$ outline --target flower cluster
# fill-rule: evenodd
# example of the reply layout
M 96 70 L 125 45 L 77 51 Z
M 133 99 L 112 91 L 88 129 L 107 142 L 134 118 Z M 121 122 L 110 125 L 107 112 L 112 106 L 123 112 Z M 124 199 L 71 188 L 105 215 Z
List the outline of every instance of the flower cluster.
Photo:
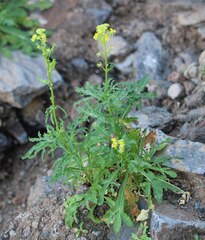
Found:
M 99 25 L 96 27 L 96 33 L 95 33 L 93 38 L 97 41 L 98 40 L 99 40 L 103 43 L 107 43 L 105 42 L 109 41 L 111 35 L 112 36 L 116 34 L 116 30 L 112 28 L 109 27 L 110 25 L 106 23 Z
M 118 140 L 114 137 L 112 137 L 111 140 L 112 144 L 111 145 L 112 148 L 116 150 L 118 148 L 119 153 L 123 153 L 125 150 L 125 144 L 123 139 Z
M 36 42 L 39 41 L 44 45 L 46 44 L 47 40 L 46 34 L 45 33 L 45 29 L 41 28 L 40 28 L 36 30 L 36 34 L 33 35 L 31 39 L 32 42 Z

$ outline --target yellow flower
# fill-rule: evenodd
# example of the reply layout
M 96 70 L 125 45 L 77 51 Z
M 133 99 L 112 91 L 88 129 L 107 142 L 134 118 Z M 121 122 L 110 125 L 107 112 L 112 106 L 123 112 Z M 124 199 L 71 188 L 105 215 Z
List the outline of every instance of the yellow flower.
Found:
M 103 24 L 99 25 L 96 28 L 96 33 L 95 33 L 93 38 L 96 40 L 100 40 L 103 43 L 109 41 L 111 35 L 112 37 L 116 32 L 116 30 L 112 28 L 109 28 L 110 25 L 106 23 Z
M 37 41 L 39 37 L 35 34 L 34 34 L 31 39 L 32 42 L 36 42 L 36 39 Z
M 47 42 L 47 38 L 45 34 L 43 32 L 40 36 L 42 43 L 46 44 L 45 43 Z
M 106 42 L 109 41 L 110 38 L 108 34 L 105 35 L 105 40 Z
M 118 141 L 119 147 L 119 153 L 123 153 L 125 150 L 125 144 L 123 139 L 121 139 Z
M 46 44 L 47 40 L 47 38 L 45 32 L 46 30 L 42 28 L 40 28 L 36 30 L 36 34 L 33 35 L 31 39 L 31 41 L 36 42 L 38 39 L 42 44 Z
M 109 29 L 111 30 L 109 30 L 111 35 L 115 35 L 116 34 L 116 30 L 112 28 Z
M 97 34 L 99 33 L 95 33 L 93 37 L 95 40 L 98 40 L 99 35 Z
M 45 33 L 45 29 L 43 28 L 38 28 L 36 31 L 37 34 L 40 35 L 44 34 Z
M 116 138 L 114 137 L 111 138 L 112 143 L 111 147 L 114 149 L 117 149 L 118 145 L 118 142 Z

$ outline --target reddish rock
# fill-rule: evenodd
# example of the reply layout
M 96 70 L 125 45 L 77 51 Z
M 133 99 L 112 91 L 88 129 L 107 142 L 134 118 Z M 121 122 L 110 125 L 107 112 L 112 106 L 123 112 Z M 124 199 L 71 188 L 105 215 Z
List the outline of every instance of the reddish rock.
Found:
M 168 75 L 168 76 L 167 80 L 175 83 L 180 81 L 180 78 L 181 74 L 175 71 L 171 73 Z
M 100 75 L 93 74 L 89 76 L 88 80 L 91 84 L 96 85 L 101 85 L 103 81 L 102 77 L 98 76 Z

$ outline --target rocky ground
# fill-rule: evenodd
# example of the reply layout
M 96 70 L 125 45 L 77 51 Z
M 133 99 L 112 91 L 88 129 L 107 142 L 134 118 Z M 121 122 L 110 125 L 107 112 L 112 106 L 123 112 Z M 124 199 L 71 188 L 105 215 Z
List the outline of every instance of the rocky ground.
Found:
M 96 54 L 98 47 L 92 38 L 96 25 L 105 22 L 110 23 L 117 31 L 117 35 L 111 39 L 111 44 L 115 47 L 109 56 L 115 65 L 112 75 L 117 80 L 121 81 L 132 80 L 136 81 L 145 75 L 149 75 L 150 80 L 147 91 L 157 93 L 157 99 L 144 101 L 144 109 L 140 112 L 135 109 L 132 114 L 137 116 L 142 127 L 150 127 L 160 129 L 165 133 L 176 138 L 167 150 L 171 154 L 183 156 L 183 160 L 177 159 L 171 163 L 175 169 L 185 172 L 183 176 L 186 190 L 191 192 L 191 201 L 187 208 L 178 207 L 174 200 L 168 203 L 173 197 L 168 196 L 166 202 L 157 208 L 151 219 L 151 233 L 154 239 L 166 240 L 193 239 L 194 234 L 200 235 L 202 240 L 205 235 L 205 204 L 204 200 L 205 146 L 205 78 L 203 74 L 205 70 L 205 4 L 204 0 L 175 0 L 171 1 L 161 0 L 69 0 L 54 1 L 53 8 L 44 13 L 41 18 L 44 27 L 52 29 L 53 33 L 49 41 L 57 43 L 56 56 L 58 62 L 57 71 L 54 75 L 56 90 L 57 101 L 67 112 L 71 120 L 75 118 L 76 112 L 72 106 L 77 97 L 74 92 L 75 87 L 81 86 L 88 80 L 94 84 L 102 82 L 102 74 L 96 66 L 97 59 Z M 49 158 L 47 162 L 42 162 L 38 159 L 23 161 L 19 158 L 29 149 L 28 136 L 35 136 L 36 132 L 44 128 L 44 112 L 49 103 L 49 97 L 43 85 L 36 80 L 36 76 L 45 74 L 45 68 L 40 58 L 32 59 L 16 51 L 12 60 L 0 56 L 0 228 L 3 234 L 0 239 L 74 239 L 74 232 L 65 228 L 61 212 L 63 199 L 68 191 L 72 193 L 72 189 L 64 189 L 61 185 L 51 189 L 48 184 L 48 176 L 54 160 Z M 78 239 L 128 239 L 127 228 L 117 237 L 104 226 L 97 227 L 88 224 L 89 234 Z M 36 180 L 35 188 L 29 192 Z M 10 220 L 22 212 L 14 221 Z M 39 202 L 35 202 L 36 196 Z

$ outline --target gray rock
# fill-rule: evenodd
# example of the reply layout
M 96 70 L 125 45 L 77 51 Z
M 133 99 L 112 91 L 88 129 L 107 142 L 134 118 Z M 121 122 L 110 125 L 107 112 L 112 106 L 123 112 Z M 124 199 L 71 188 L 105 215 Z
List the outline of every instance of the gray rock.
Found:
M 146 75 L 148 75 L 151 79 L 156 80 L 161 80 L 162 78 L 162 72 L 163 72 L 165 68 L 164 63 L 165 57 L 165 53 L 162 47 L 161 43 L 152 32 L 145 32 L 140 38 L 137 42 L 136 45 L 137 49 L 138 49 L 135 54 L 134 66 L 135 70 L 135 75 L 136 79 L 141 79 Z
M 166 163 L 166 165 L 180 171 L 191 173 L 204 174 L 205 172 L 205 145 L 201 143 L 187 140 L 176 139 L 165 134 L 161 131 L 160 130 L 156 130 L 156 138 L 157 142 L 160 142 L 168 138 L 172 141 L 171 142 L 162 152 L 162 154 L 168 155 L 174 157 L 171 161 Z M 194 165 L 193 163 L 194 160 Z
M 196 119 L 203 118 L 205 117 L 205 107 L 201 107 L 199 108 L 194 109 L 190 110 L 187 114 L 179 114 L 176 116 L 177 120 L 182 121 L 180 122 L 184 122 L 195 121 Z
M 153 106 L 148 106 L 150 107 L 145 107 L 140 111 L 136 111 L 131 113 L 130 115 L 138 118 L 139 124 L 135 126 L 142 128 L 152 127 L 153 128 L 157 127 L 161 127 L 166 124 L 172 120 L 172 114 L 169 112 L 164 108 L 157 107 Z
M 187 121 L 181 128 L 180 131 L 180 135 L 181 133 L 182 137 L 190 140 L 196 142 L 205 143 L 205 127 L 201 126 L 193 126 L 193 124 L 189 124 Z
M 18 118 L 14 112 L 13 111 L 10 115 L 9 119 L 6 121 L 6 125 L 5 128 L 8 133 L 13 137 L 18 144 L 24 144 L 28 142 L 28 136 L 26 132 L 20 122 Z
M 168 96 L 172 99 L 174 100 L 175 99 L 182 96 L 184 92 L 184 90 L 183 86 L 179 83 L 175 83 L 171 85 L 168 90 Z
M 2 133 L 0 131 L 0 151 L 3 151 L 7 149 L 11 146 L 11 142 L 10 141 L 7 137 L 8 136 L 6 136 Z
M 52 239 L 52 235 L 50 231 L 43 231 L 42 233 L 41 231 L 40 238 L 41 240 L 45 240 Z
M 131 72 L 134 76 L 134 78 L 138 80 L 143 78 L 144 76 L 148 75 L 151 79 L 152 80 L 162 80 L 163 78 L 163 73 L 165 70 L 164 61 L 166 58 L 166 54 L 162 47 L 161 43 L 152 32 L 145 32 L 140 38 L 135 45 L 135 46 L 138 50 L 134 53 L 130 55 L 122 62 L 118 63 L 115 65 L 118 70 L 125 74 L 130 74 Z
M 109 16 L 111 12 L 111 8 L 107 9 L 93 9 L 91 8 L 87 10 L 88 14 L 91 14 L 94 18 L 96 21 L 96 25 L 102 24 L 102 22 L 104 22 Z
M 157 96 L 157 98 L 161 99 L 167 97 L 167 93 L 169 88 L 171 85 L 171 83 L 167 81 L 160 80 L 156 81 L 154 80 L 150 80 L 147 87 L 148 91 L 151 92 L 155 93 Z
M 121 36 L 114 36 L 110 37 L 110 39 L 108 43 L 108 49 L 110 48 L 109 52 L 109 56 L 118 56 L 124 54 L 126 54 L 130 47 L 127 41 Z M 101 52 L 102 50 L 102 46 L 98 41 L 98 48 Z
M 186 95 L 190 95 L 194 89 L 196 85 L 195 84 L 195 83 L 189 80 L 188 81 L 184 81 L 183 84 L 185 91 Z
M 165 4 L 165 6 L 169 9 L 167 10 L 171 9 L 171 10 L 176 12 L 181 11 L 189 10 L 193 8 L 193 0 L 171 0 L 173 1 L 165 0 L 161 0 L 158 2 Z M 195 3 L 199 3 L 203 0 L 194 0 Z
M 173 62 L 174 67 L 176 70 L 176 72 L 183 73 L 186 68 L 186 64 L 184 62 L 182 58 L 178 57 L 176 57 Z
M 84 4 L 87 14 L 92 16 L 95 21 L 96 25 L 102 24 L 110 15 L 112 11 L 112 10 L 111 6 L 104 1 L 103 0 L 95 1 L 85 0 L 83 4 Z
M 157 207 L 153 212 L 151 218 L 150 226 L 151 236 L 153 240 L 178 240 L 180 239 L 193 240 L 195 234 L 205 235 L 205 222 L 197 219 L 190 213 L 176 208 L 176 207 L 165 202 L 164 203 Z
M 67 193 L 68 193 L 68 188 L 65 188 L 62 183 L 56 182 L 51 184 L 50 181 L 50 177 L 45 176 L 37 179 L 35 184 L 31 189 L 30 193 L 28 197 L 27 203 L 28 207 L 31 207 L 35 205 L 39 204 L 49 197 L 50 196 L 54 195 L 61 199 L 65 198 Z
M 137 232 L 138 227 L 137 225 L 133 227 L 132 228 L 127 226 L 124 224 L 123 223 L 119 233 L 118 234 L 114 233 L 114 230 L 112 229 L 110 229 L 110 232 L 108 234 L 108 240 L 123 240 L 127 239 L 126 240 L 130 239 L 133 232 Z
M 179 56 L 183 61 L 186 65 L 189 65 L 193 63 L 193 62 L 197 62 L 197 57 L 196 53 L 192 50 L 188 50 L 190 51 L 182 52 L 180 53 Z
M 64 209 L 63 202 L 69 192 L 68 189 L 64 189 L 61 183 L 50 185 L 49 182 L 50 178 L 46 177 L 41 177 L 36 180 L 36 185 L 31 191 L 28 201 L 28 207 L 26 212 L 20 214 L 3 228 L 0 234 L 0 239 L 18 240 L 23 239 L 68 239 L 72 240 L 76 238 L 73 230 L 66 227 L 65 224 L 63 214 Z
M 127 57 L 126 57 L 124 61 L 120 63 L 115 64 L 115 67 L 124 74 L 129 74 L 133 72 L 133 65 L 135 58 L 135 54 L 131 54 Z
M 188 95 L 185 99 L 184 98 L 186 106 L 190 108 L 196 108 L 204 105 L 205 98 L 205 94 L 204 87 L 200 85 L 193 91 L 192 95 Z
M 27 124 L 32 127 L 41 128 L 45 127 L 45 108 L 42 103 L 42 98 L 38 97 L 40 98 L 36 98 L 33 100 L 25 107 L 21 110 L 21 114 L 23 121 Z
M 82 58 L 75 58 L 71 60 L 71 63 L 73 67 L 75 67 L 76 70 L 80 71 L 84 71 L 88 70 L 89 66 L 87 62 Z
M 42 94 L 43 92 L 48 91 L 48 87 L 38 80 L 37 81 L 37 77 L 40 76 L 44 79 L 46 79 L 46 69 L 45 64 L 41 56 L 34 58 L 27 56 L 23 54 L 19 51 L 13 53 L 13 58 L 11 59 L 5 58 L 7 57 L 0 56 L 0 101 L 7 103 L 13 106 L 18 108 L 22 108 L 26 106 L 32 99 L 38 95 Z M 56 87 L 62 83 L 62 79 L 58 72 L 54 70 L 53 75 L 54 86 Z

